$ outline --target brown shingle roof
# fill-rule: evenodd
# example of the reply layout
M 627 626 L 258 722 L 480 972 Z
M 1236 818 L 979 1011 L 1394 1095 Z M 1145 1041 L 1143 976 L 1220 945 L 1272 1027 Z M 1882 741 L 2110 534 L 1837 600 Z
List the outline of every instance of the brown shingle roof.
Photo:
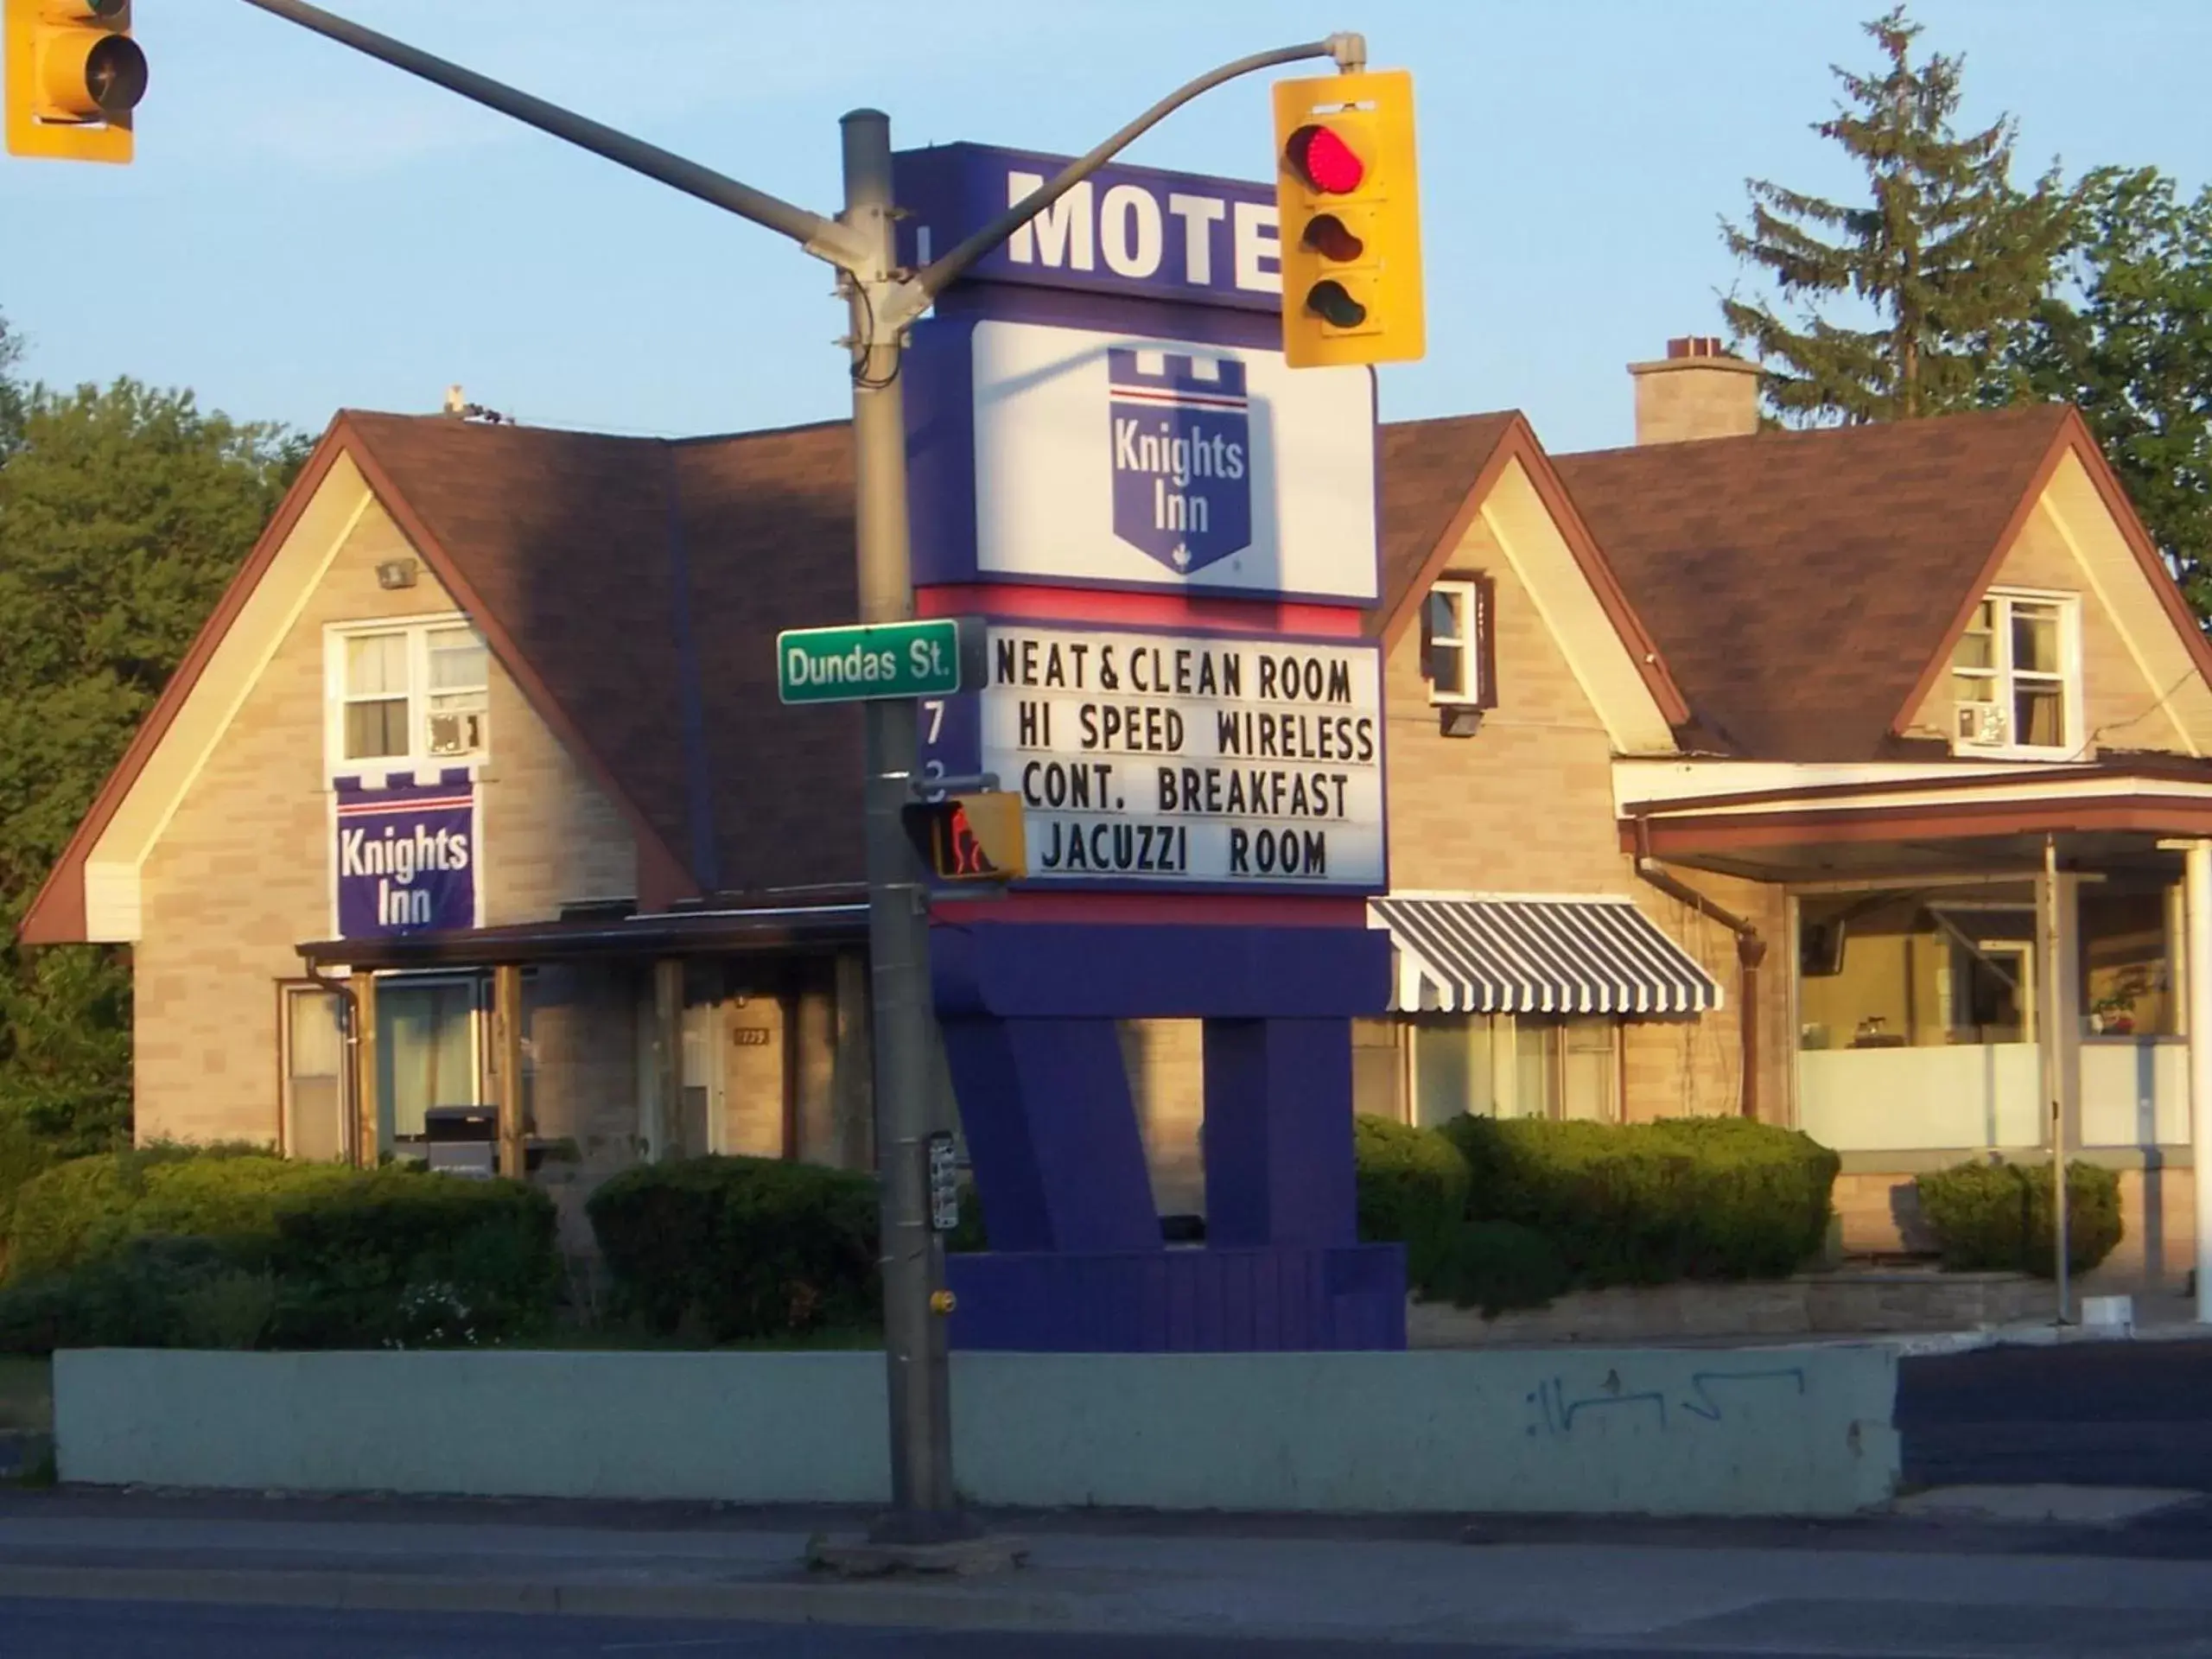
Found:
M 1382 604 L 1371 620 L 1377 631 L 1396 611 L 1459 516 L 1471 490 L 1520 419 L 1514 411 L 1506 411 L 1386 424 L 1381 428 L 1379 443 L 1381 575 Z
M 341 420 L 403 527 L 449 559 L 464 601 L 532 701 L 702 892 L 846 884 L 860 878 L 858 715 L 850 709 L 785 708 L 777 698 L 772 638 L 780 627 L 849 620 L 857 608 L 852 562 L 852 446 L 843 423 L 671 442 L 408 416 L 348 413 Z
M 1740 753 L 1762 759 L 1810 762 L 1873 759 L 1891 747 L 1891 729 L 2015 523 L 2070 418 L 2064 406 L 2047 405 L 1885 424 L 1648 446 L 1554 457 L 1554 466 L 1703 724 Z

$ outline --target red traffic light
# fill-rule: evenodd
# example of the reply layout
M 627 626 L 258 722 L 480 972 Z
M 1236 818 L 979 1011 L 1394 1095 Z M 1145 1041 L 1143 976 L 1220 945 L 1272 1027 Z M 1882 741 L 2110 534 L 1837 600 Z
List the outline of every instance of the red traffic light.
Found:
M 1325 194 L 1344 194 L 1357 189 L 1364 177 L 1366 165 L 1338 133 L 1324 125 L 1310 123 L 1295 129 L 1286 143 L 1285 153 L 1289 164 L 1310 188 Z

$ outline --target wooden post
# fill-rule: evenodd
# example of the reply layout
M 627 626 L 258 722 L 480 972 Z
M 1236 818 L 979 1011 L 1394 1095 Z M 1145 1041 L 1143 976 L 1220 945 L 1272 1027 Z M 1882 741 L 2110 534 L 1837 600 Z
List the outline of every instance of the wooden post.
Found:
M 527 1173 L 525 1106 L 524 1094 L 522 969 L 518 964 L 505 963 L 494 969 L 494 1027 L 496 1034 L 499 1093 L 499 1173 L 511 1179 L 524 1179 Z
M 377 1039 L 378 1020 L 375 976 L 358 971 L 352 976 L 353 1029 L 352 1033 L 353 1160 L 359 1166 L 375 1168 L 381 1152 L 379 1125 L 379 1084 Z
M 651 1109 L 658 1122 L 658 1135 L 649 1128 L 647 1137 L 652 1155 L 658 1158 L 679 1157 L 690 1150 L 683 1145 L 683 1045 L 684 1007 L 684 964 L 680 959 L 658 960 L 654 964 L 654 1096 Z

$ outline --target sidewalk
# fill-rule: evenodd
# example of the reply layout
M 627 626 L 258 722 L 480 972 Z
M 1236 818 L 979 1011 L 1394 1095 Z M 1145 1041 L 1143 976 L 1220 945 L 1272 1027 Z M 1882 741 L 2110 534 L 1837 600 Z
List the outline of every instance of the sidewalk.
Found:
M 1487 1523 L 1471 1535 L 1439 1519 L 1436 1537 L 1379 1537 L 1308 1525 L 1271 1537 L 1213 1516 L 1213 1529 L 1149 1530 L 1135 1517 L 1035 1517 L 1028 1568 L 976 1580 L 810 1580 L 799 1566 L 803 1532 L 756 1528 L 552 1524 L 523 1506 L 506 1522 L 479 1506 L 451 1519 L 425 1518 L 428 1505 L 373 1519 L 373 1506 L 246 1504 L 124 1496 L 11 1495 L 0 1508 L 0 1597 L 245 1603 L 319 1608 L 587 1614 L 986 1630 L 1540 1644 L 1591 1643 L 1974 1655 L 2183 1644 L 2212 1619 L 2212 1576 L 2200 1561 L 2054 1554 L 2072 1531 L 1897 1521 L 1787 1529 L 1765 1522 L 1765 1537 L 1795 1536 L 1801 1547 L 1724 1542 L 1729 1526 L 1645 1523 L 1644 1542 L 1618 1527 L 1576 1539 L 1563 1526 Z M 1802 1547 L 1819 1535 L 1844 1548 Z

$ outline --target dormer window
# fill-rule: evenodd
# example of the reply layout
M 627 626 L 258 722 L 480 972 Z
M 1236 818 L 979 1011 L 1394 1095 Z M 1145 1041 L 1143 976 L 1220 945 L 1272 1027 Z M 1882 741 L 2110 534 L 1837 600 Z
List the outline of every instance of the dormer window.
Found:
M 1954 717 L 1953 747 L 1957 753 L 2066 758 L 2082 750 L 2078 602 L 2073 595 L 1993 590 L 1980 602 L 1954 650 L 1951 668 Z

